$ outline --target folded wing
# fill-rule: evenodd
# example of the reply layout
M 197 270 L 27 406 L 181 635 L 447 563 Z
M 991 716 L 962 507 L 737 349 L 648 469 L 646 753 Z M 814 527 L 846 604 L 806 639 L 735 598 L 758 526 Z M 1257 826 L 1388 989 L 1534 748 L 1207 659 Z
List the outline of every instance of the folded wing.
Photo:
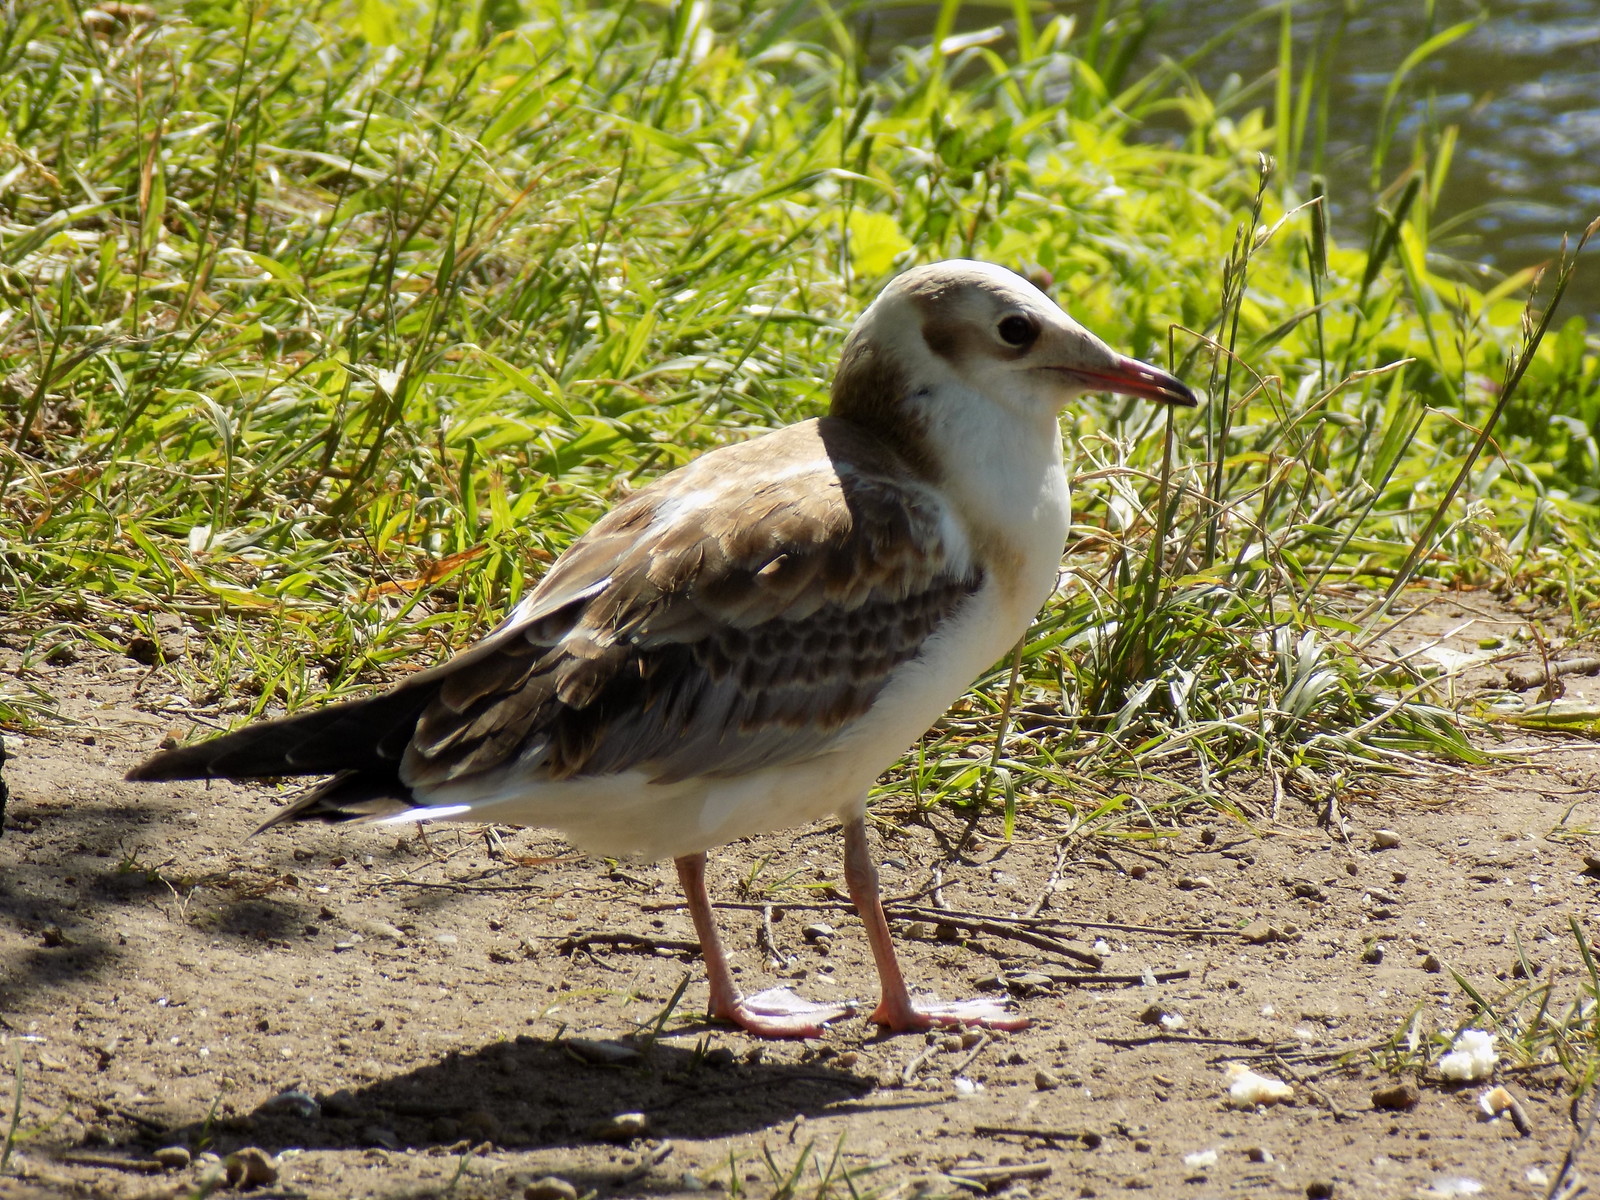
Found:
M 422 803 L 452 784 L 511 773 L 530 786 L 638 770 L 654 781 L 725 775 L 801 760 L 824 750 L 844 724 L 868 710 L 896 667 L 912 659 L 982 582 L 960 534 L 931 489 L 915 481 L 891 451 L 852 426 L 825 420 L 805 423 L 707 455 L 625 500 L 577 541 L 502 625 L 471 650 L 381 695 L 251 727 L 210 742 L 157 755 L 129 777 L 147 779 L 329 773 L 337 775 L 279 818 L 352 819 Z

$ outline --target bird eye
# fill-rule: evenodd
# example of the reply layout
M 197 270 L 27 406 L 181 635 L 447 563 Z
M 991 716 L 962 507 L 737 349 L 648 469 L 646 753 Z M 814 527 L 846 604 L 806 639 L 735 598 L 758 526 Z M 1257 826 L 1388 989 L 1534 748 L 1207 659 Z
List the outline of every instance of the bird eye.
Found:
M 1013 314 L 1005 317 L 998 323 L 998 332 L 1001 339 L 1009 345 L 1016 347 L 1026 347 L 1036 340 L 1039 334 L 1038 326 L 1031 318 L 1021 315 Z

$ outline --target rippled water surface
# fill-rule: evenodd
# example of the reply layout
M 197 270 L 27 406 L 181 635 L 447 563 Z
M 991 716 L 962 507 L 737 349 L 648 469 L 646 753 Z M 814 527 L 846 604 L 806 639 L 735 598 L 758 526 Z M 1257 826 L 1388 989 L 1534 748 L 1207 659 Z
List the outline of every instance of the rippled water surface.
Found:
M 1392 181 L 1409 160 L 1412 138 L 1423 121 L 1460 127 L 1455 159 L 1437 208 L 1435 248 L 1462 260 L 1481 261 L 1505 272 L 1551 258 L 1564 232 L 1575 233 L 1600 212 L 1600 0 L 1532 0 L 1496 3 L 1485 9 L 1459 0 L 1437 0 L 1431 18 L 1422 2 L 1348 4 L 1329 0 L 1299 0 L 1294 6 L 1297 76 L 1314 47 L 1329 45 L 1343 23 L 1334 67 L 1323 168 L 1345 238 L 1364 236 L 1370 150 L 1385 90 L 1404 57 L 1430 35 L 1464 20 L 1483 17 L 1475 31 L 1445 47 L 1415 71 L 1383 180 Z M 1265 19 L 1244 26 L 1194 72 L 1207 91 L 1215 95 L 1233 75 L 1248 84 L 1277 68 L 1280 6 L 1255 0 L 1170 0 L 1159 6 L 1159 23 L 1135 63 L 1133 78 L 1156 64 L 1160 56 L 1181 57 L 1226 25 L 1265 12 Z M 1591 249 L 1568 297 L 1573 310 L 1600 316 L 1600 253 Z M 932 14 L 904 8 L 879 25 L 879 37 L 912 39 L 931 30 Z M 962 12 L 966 29 L 1007 19 L 1008 5 L 1002 8 L 970 6 Z M 1068 2 L 1057 8 L 1088 20 L 1095 6 Z M 1271 104 L 1270 90 L 1253 103 Z

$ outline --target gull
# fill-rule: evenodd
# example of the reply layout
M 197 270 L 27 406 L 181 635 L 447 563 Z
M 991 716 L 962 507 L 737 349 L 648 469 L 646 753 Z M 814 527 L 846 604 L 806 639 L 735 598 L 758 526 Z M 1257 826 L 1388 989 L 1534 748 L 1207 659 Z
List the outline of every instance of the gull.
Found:
M 159 753 L 128 773 L 131 780 L 332 776 L 266 822 L 468 820 L 552 828 L 596 855 L 674 860 L 709 978 L 709 1015 L 764 1037 L 812 1036 L 855 1006 L 813 1004 L 782 988 L 743 998 L 735 987 L 705 884 L 706 850 L 743 837 L 836 816 L 843 824 L 845 881 L 876 963 L 881 999 L 869 1018 L 895 1032 L 961 1024 L 1020 1029 L 1027 1021 L 994 1001 L 913 1002 L 892 944 L 864 822 L 868 788 L 972 683 L 1015 645 L 1056 586 L 1071 508 L 1058 415 L 1084 392 L 1115 392 L 1190 407 L 1196 398 L 1174 375 L 1114 352 L 1023 277 L 995 265 L 956 259 L 910 269 L 893 280 L 855 323 L 841 351 L 828 414 L 711 451 L 625 498 L 578 538 L 493 631 L 448 662 L 410 676 L 384 693 L 246 727 L 212 740 Z

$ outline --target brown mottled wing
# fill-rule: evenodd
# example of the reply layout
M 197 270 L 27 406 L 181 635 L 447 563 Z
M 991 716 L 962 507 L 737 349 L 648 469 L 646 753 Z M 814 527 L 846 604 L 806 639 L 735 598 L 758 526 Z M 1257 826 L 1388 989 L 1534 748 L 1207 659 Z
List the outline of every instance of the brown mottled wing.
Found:
M 911 659 L 982 581 L 963 549 L 948 545 L 946 520 L 931 489 L 906 477 L 905 464 L 879 442 L 846 423 L 825 420 L 805 423 L 704 457 L 627 500 L 584 535 L 486 643 L 437 671 L 437 693 L 418 719 L 400 774 L 418 796 L 453 781 L 514 766 L 532 778 L 565 779 L 641 769 L 658 782 L 699 774 L 727 775 L 805 758 L 823 748 L 842 724 L 868 710 L 894 668 Z

